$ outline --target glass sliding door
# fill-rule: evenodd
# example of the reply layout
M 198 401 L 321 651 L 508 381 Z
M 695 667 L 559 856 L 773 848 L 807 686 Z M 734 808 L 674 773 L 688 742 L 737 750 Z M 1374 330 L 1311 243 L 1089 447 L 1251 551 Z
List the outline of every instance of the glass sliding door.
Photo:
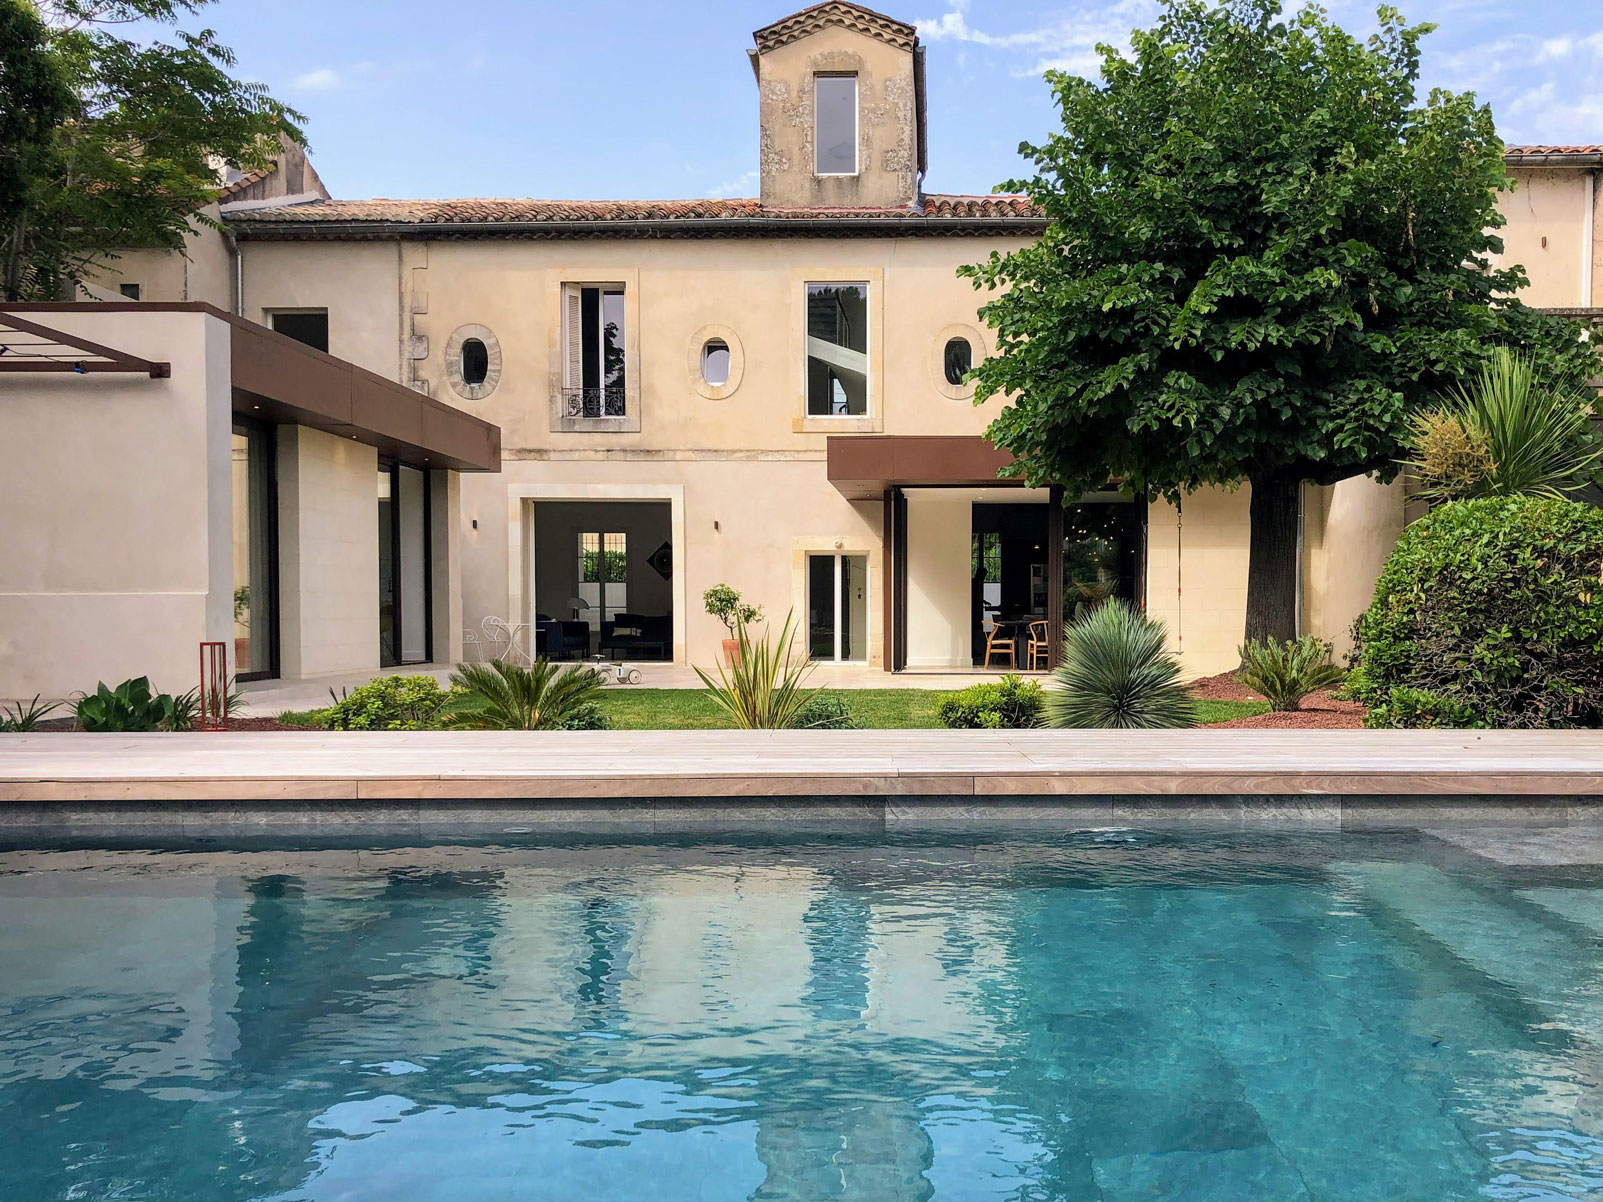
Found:
M 430 500 L 427 472 L 408 465 L 381 461 L 377 476 L 377 506 L 379 550 L 379 622 L 381 666 L 429 662 L 432 657 L 432 609 L 429 535 L 431 527 Z
M 836 662 L 866 662 L 868 655 L 868 559 L 866 555 L 809 554 L 807 566 L 807 606 L 809 655 L 812 659 Z
M 1145 603 L 1139 566 L 1144 558 L 1145 504 L 1115 495 L 1115 500 L 1086 500 L 1064 506 L 1063 563 L 1063 621 L 1073 622 L 1111 598 L 1119 598 L 1139 607 Z
M 277 676 L 276 493 L 274 439 L 272 428 L 241 424 L 234 427 L 232 435 L 233 569 L 233 672 L 241 681 Z

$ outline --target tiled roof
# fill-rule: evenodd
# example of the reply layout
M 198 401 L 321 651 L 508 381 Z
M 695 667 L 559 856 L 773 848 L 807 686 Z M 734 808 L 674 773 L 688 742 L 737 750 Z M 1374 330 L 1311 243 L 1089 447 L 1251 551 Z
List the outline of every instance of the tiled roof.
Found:
M 911 49 L 916 43 L 916 27 L 846 0 L 825 0 L 756 31 L 753 36 L 758 50 L 764 52 L 786 45 L 825 27 L 838 26 L 853 30 L 905 50 Z
M 1603 145 L 1505 145 L 1505 159 L 1516 159 L 1524 157 L 1566 156 L 1603 156 Z
M 273 174 L 278 170 L 279 165 L 276 160 L 266 167 L 244 174 L 221 189 L 220 198 L 225 201 L 231 197 Z
M 770 222 L 851 220 L 855 223 L 876 220 L 939 223 L 977 220 L 1040 221 L 1045 217 L 1023 196 L 971 196 L 934 194 L 924 196 L 920 205 L 901 208 L 782 209 L 765 206 L 757 199 L 716 199 L 645 201 L 590 201 L 486 198 L 421 200 L 389 199 L 331 200 L 256 209 L 228 215 L 229 223 L 238 227 L 267 226 L 457 225 L 514 224 L 571 226 L 589 224 L 602 228 L 611 223 L 687 221 L 701 223 L 738 220 Z

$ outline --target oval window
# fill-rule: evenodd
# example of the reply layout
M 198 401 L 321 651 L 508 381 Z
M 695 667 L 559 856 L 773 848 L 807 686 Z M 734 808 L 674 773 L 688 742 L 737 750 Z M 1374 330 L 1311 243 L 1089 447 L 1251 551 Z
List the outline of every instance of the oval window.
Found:
M 461 373 L 464 386 L 473 387 L 483 384 L 487 378 L 489 366 L 489 357 L 485 342 L 476 338 L 469 338 L 461 344 Z
M 702 372 L 705 383 L 711 387 L 721 387 L 728 382 L 730 374 L 730 351 L 728 345 L 721 339 L 712 339 L 704 345 L 702 353 Z
M 944 345 L 944 373 L 947 383 L 955 387 L 963 385 L 966 373 L 970 371 L 973 365 L 973 353 L 971 345 L 967 339 L 955 336 Z

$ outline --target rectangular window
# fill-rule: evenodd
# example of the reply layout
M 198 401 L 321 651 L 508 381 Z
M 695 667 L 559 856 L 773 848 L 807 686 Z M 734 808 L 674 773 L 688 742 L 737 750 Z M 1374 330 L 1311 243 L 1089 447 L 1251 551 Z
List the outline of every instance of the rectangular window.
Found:
M 807 284 L 806 313 L 806 370 L 807 414 L 811 416 L 862 416 L 868 413 L 868 285 L 854 284 Z
M 425 470 L 381 459 L 377 475 L 379 558 L 379 617 L 381 666 L 429 662 L 432 656 L 431 523 L 429 479 Z
M 234 672 L 242 680 L 272 677 L 277 675 L 277 633 L 275 444 L 272 429 L 250 425 L 234 425 L 232 439 Z
M 628 578 L 627 534 L 620 532 L 583 532 L 578 535 L 578 599 L 582 601 L 579 617 L 590 625 L 592 630 L 600 632 L 602 623 L 616 622 L 618 614 L 628 612 L 627 582 Z
M 819 175 L 855 175 L 857 171 L 857 78 L 852 75 L 815 75 L 815 173 Z
M 271 327 L 275 331 L 320 351 L 327 352 L 329 347 L 329 333 L 328 314 L 326 310 L 314 311 L 275 312 L 270 314 Z
M 141 300 L 141 287 L 139 283 L 125 283 L 119 284 L 119 290 L 122 296 L 130 300 L 137 301 Z
M 565 356 L 564 413 L 569 418 L 620 418 L 626 416 L 625 313 L 623 287 L 566 285 L 564 295 Z

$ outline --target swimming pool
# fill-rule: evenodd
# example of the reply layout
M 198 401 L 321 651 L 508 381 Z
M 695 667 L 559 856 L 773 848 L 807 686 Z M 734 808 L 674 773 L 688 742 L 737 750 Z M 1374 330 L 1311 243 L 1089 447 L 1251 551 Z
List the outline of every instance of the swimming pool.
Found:
M 818 837 L 811 841 L 535 842 L 474 846 L 123 850 L 70 848 L 0 852 L 0 1198 L 367 1200 L 991 1199 L 1423 1202 L 1603 1198 L 1603 874 L 1594 868 L 1503 867 L 1424 834 L 1100 831 L 1057 835 Z

